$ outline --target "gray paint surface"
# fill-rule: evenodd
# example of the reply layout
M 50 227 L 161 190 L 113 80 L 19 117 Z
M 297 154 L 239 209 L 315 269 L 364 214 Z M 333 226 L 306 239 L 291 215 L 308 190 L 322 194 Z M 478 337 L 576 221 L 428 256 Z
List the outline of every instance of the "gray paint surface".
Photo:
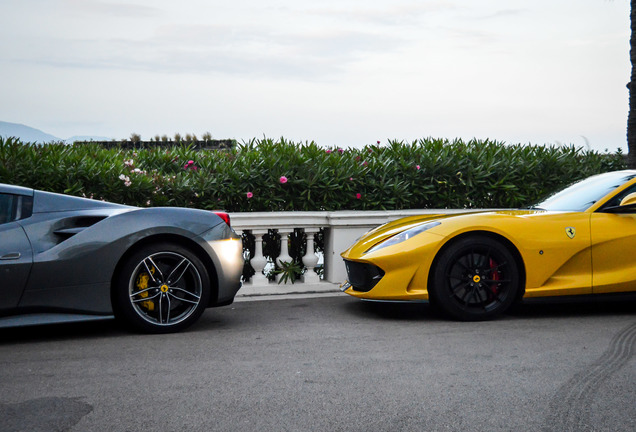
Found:
M 112 315 L 111 290 L 113 275 L 127 252 L 146 239 L 170 237 L 187 242 L 207 257 L 211 263 L 210 272 L 215 275 L 218 283 L 218 294 L 211 299 L 212 303 L 231 300 L 239 287 L 240 269 L 237 262 L 243 263 L 238 251 L 235 257 L 219 256 L 215 242 L 226 238 L 239 238 L 215 213 L 201 210 L 184 208 L 139 208 L 0 184 L 0 193 L 33 195 L 33 215 L 17 221 L 0 225 L 0 275 L 4 276 L 0 288 L 0 315 L 40 312 L 60 312 Z M 16 254 L 20 255 L 19 259 L 2 259 Z

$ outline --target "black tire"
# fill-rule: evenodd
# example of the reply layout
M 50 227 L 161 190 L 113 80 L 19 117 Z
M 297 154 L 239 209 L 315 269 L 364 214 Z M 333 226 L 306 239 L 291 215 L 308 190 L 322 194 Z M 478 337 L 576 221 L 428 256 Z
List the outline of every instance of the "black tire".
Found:
M 209 302 L 210 290 L 210 281 L 207 271 L 198 257 L 188 249 L 174 243 L 157 243 L 143 247 L 128 258 L 117 277 L 113 289 L 113 307 L 116 317 L 135 330 L 147 333 L 167 333 L 180 331 L 190 326 L 201 316 Z
M 506 311 L 517 298 L 521 289 L 520 274 L 516 259 L 506 246 L 491 237 L 480 235 L 474 235 L 457 240 L 442 251 L 433 270 L 433 278 L 431 286 L 431 296 L 438 307 L 449 316 L 464 321 L 477 321 L 490 319 Z

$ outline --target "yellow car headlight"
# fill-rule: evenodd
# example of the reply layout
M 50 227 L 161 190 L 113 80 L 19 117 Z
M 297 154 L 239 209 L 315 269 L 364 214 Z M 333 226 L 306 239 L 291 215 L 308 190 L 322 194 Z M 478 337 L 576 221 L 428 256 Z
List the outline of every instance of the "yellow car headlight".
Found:
M 392 236 L 378 243 L 363 253 L 367 254 L 381 249 L 390 246 L 400 243 L 409 239 L 423 232 L 441 224 L 441 222 L 437 221 L 430 221 L 432 222 L 427 222 L 408 229 Z

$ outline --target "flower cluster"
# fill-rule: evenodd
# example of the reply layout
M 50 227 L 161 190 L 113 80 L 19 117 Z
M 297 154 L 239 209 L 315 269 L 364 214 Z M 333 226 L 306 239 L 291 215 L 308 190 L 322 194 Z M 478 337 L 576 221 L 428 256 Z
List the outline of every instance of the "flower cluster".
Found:
M 132 183 L 129 177 L 124 174 L 121 174 L 119 177 L 119 179 L 123 181 L 125 186 L 128 187 L 130 187 Z
M 191 169 L 189 170 L 197 171 L 198 169 L 199 168 L 195 165 L 193 160 L 189 160 L 184 166 L 185 171 L 186 170 Z

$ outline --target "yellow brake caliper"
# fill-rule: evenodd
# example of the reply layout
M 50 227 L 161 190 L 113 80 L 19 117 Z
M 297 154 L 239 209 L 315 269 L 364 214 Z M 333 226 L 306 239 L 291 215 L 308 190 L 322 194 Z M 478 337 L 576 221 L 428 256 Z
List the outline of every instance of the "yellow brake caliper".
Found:
M 136 282 L 136 286 L 140 291 L 148 288 L 148 283 L 151 277 L 145 272 L 139 274 Z M 151 300 L 147 300 L 140 303 L 140 305 L 150 311 L 153 311 L 155 306 L 154 302 Z M 144 292 L 139 294 L 140 297 L 144 298 L 148 297 L 149 293 L 148 292 Z M 151 273 L 154 274 L 155 267 L 151 268 Z

